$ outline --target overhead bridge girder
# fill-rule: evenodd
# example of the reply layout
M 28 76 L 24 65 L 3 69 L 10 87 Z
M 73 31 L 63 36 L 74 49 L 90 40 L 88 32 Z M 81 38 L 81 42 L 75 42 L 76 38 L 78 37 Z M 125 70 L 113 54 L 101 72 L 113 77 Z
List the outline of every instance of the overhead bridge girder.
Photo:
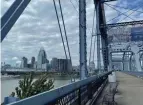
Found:
M 117 27 L 122 26 L 135 25 L 139 24 L 143 24 L 143 20 L 139 20 L 141 21 L 135 21 L 127 22 L 117 23 L 111 24 L 101 25 L 100 28 L 106 27 L 107 28 Z
M 116 0 L 99 0 L 104 3 L 105 2 L 118 1 Z

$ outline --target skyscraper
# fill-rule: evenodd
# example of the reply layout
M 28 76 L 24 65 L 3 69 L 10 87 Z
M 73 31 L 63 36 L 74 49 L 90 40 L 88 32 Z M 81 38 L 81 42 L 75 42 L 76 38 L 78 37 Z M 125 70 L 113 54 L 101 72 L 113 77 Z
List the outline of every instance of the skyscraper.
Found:
M 51 68 L 55 71 L 57 71 L 58 67 L 58 59 L 56 58 L 52 58 L 51 63 Z
M 52 70 L 59 72 L 70 72 L 72 70 L 72 66 L 70 60 L 68 59 L 64 59 L 52 58 L 51 62 L 51 66 Z
M 21 64 L 21 68 L 27 68 L 27 58 L 26 57 L 22 57 Z
M 66 73 L 71 71 L 72 70 L 72 66 L 70 60 L 68 59 L 58 59 L 58 72 L 62 72 Z
M 45 51 L 43 47 L 42 47 L 39 52 L 37 62 L 37 69 L 42 69 L 43 66 L 42 65 L 46 63 L 47 63 L 47 56 Z
M 34 68 L 35 61 L 35 57 L 32 57 L 31 60 L 31 67 Z
M 72 70 L 72 63 L 70 59 L 67 60 L 68 64 L 68 71 L 71 72 Z

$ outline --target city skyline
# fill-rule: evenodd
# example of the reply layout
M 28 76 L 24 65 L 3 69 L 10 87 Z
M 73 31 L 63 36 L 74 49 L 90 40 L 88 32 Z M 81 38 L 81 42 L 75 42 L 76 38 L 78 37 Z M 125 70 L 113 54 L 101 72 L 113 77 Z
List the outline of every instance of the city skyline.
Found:
M 29 58 L 25 56 L 23 56 L 20 58 L 19 65 L 21 65 L 22 61 L 23 58 L 27 60 L 27 62 L 26 60 L 27 64 L 34 64 L 32 62 L 32 58 L 34 58 L 34 62 L 37 62 L 39 57 L 38 55 L 39 55 L 38 53 L 41 51 L 41 49 L 45 51 L 45 50 L 42 46 L 40 49 L 40 50 L 37 54 L 37 56 L 32 56 Z M 59 59 L 63 59 L 64 58 L 57 57 L 53 57 L 50 59 L 46 58 L 48 57 L 45 57 L 48 63 L 49 63 L 50 65 L 53 58 Z M 0 63 L 10 64 L 11 66 L 11 64 L 6 62 L 2 62 Z M 18 58 L 14 57 L 12 58 L 16 60 Z M 16 61 L 14 65 L 18 64 L 16 63 Z M 47 56 L 46 52 L 45 52 L 46 56 Z
M 52 63 L 53 59 L 60 60 L 65 60 L 67 59 L 53 57 L 51 60 L 48 60 L 47 55 L 47 53 L 46 53 L 44 48 L 42 47 L 41 47 L 37 55 L 37 57 L 33 56 L 30 58 L 24 57 L 26 56 L 21 57 L 21 61 L 19 65 L 16 64 L 16 67 L 20 66 L 18 67 L 22 68 L 26 68 L 37 69 L 43 69 L 41 68 L 45 65 L 43 64 L 50 64 L 52 68 L 53 66 L 54 68 L 53 64 L 54 65 L 58 62 L 53 62 Z M 6 64 L 7 65 L 9 65 L 9 64 L 5 62 L 1 62 L 1 65 L 5 64 L 4 65 Z M 70 61 L 68 58 L 66 63 L 69 63 Z
M 2 43 L 1 59 L 2 61 L 12 65 L 15 65 L 15 63 L 20 63 L 20 60 L 22 56 L 29 58 L 36 55 L 38 52 L 40 47 L 43 46 L 48 53 L 47 58 L 51 61 L 52 57 L 65 58 L 61 40 L 58 26 L 54 9 L 52 1 L 48 0 L 38 0 L 36 1 L 31 1 L 30 3 L 18 20 L 12 29 Z M 67 30 L 67 35 L 69 40 L 69 44 L 71 52 L 72 59 L 73 65 L 79 65 L 79 52 L 78 48 L 79 46 L 79 42 L 78 35 L 79 37 L 78 28 L 79 27 L 78 20 L 78 15 L 77 13 L 69 1 L 65 1 L 64 3 L 61 1 L 62 4 L 65 9 L 63 9 L 64 19 L 65 17 L 65 22 Z M 87 59 L 89 56 L 90 43 L 92 24 L 92 19 L 94 7 L 93 0 L 89 1 L 88 0 L 87 7 L 87 52 Z M 111 4 L 120 6 L 124 7 L 137 8 L 142 12 L 143 8 L 141 5 L 143 1 L 141 0 L 125 0 L 123 4 L 120 0 L 117 2 L 112 2 Z M 105 5 L 107 21 L 111 19 L 119 14 L 111 8 Z M 10 1 L 2 0 L 3 1 L 1 17 L 3 15 L 10 6 L 14 0 L 8 0 Z M 141 13 L 140 15 L 136 12 L 134 12 L 130 17 L 140 20 L 141 20 L 143 16 Z M 128 18 L 124 19 L 125 17 L 126 16 L 122 16 L 110 22 L 117 22 L 120 20 L 125 19 L 121 22 L 127 21 L 131 21 L 132 20 Z M 78 4 L 73 0 L 73 4 L 77 7 Z M 128 10 L 124 9 L 120 9 L 121 12 L 125 12 Z M 135 2 L 140 5 L 135 6 L 133 5 Z M 96 56 L 95 58 L 95 62 L 97 60 Z M 78 12 L 78 8 L 76 8 L 77 10 Z M 41 5 L 40 7 L 38 6 Z M 131 12 L 127 13 L 128 14 Z

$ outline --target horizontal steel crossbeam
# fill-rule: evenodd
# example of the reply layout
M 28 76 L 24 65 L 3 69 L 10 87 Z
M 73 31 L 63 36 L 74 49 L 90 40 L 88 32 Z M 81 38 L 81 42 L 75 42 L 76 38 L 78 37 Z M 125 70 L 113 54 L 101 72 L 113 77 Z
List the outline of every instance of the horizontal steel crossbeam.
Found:
M 139 20 L 141 21 L 137 21 L 125 22 L 112 24 L 102 25 L 99 27 L 103 28 L 104 27 L 109 28 L 122 26 L 135 25 L 139 24 L 143 24 L 143 20 Z
M 116 1 L 118 0 L 101 0 L 101 2 L 107 2 Z

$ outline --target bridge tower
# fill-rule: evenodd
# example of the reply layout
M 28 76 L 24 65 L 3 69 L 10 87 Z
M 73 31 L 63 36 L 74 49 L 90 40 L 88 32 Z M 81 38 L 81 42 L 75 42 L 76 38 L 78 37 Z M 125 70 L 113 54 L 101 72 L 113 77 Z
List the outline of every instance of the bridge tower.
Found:
M 105 27 L 99 27 L 102 25 L 106 25 L 105 14 L 104 8 L 104 4 L 103 4 L 102 0 L 94 0 L 95 7 L 96 11 L 96 23 L 97 39 L 97 67 L 100 72 L 101 66 L 101 60 L 100 56 L 101 58 L 100 51 L 102 50 L 103 59 L 104 69 L 106 71 L 108 71 L 108 61 L 109 63 L 108 58 L 108 47 L 107 36 L 107 32 Z M 100 50 L 100 38 L 101 40 L 102 47 Z
M 86 0 L 79 0 L 79 45 L 80 59 L 80 79 L 85 79 L 87 76 L 87 53 L 86 46 L 87 48 L 86 44 L 87 46 L 86 41 Z

